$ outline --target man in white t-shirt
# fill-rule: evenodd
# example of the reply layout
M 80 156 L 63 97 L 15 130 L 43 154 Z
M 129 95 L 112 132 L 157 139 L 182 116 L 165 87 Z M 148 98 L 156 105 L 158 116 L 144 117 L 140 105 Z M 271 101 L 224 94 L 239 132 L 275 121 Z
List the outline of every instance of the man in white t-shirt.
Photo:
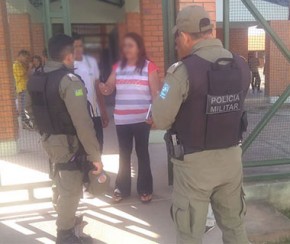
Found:
M 100 144 L 102 151 L 103 147 L 103 128 L 107 127 L 109 122 L 107 114 L 104 100 L 103 96 L 100 92 L 98 82 L 99 84 L 100 71 L 96 59 L 87 55 L 84 55 L 84 48 L 83 41 L 81 36 L 77 34 L 73 34 L 74 44 L 75 63 L 74 61 L 75 74 L 79 75 L 85 84 L 87 91 L 87 98 L 91 105 L 91 113 L 93 118 L 94 126 L 96 131 L 96 135 Z

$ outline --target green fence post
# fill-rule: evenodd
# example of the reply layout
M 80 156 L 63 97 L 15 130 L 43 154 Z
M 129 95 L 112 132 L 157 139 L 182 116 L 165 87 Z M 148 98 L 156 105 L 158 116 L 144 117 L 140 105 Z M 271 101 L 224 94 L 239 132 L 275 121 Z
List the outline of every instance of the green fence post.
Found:
M 46 46 L 47 46 L 49 38 L 53 37 L 52 36 L 52 27 L 50 15 L 50 0 L 43 0 L 43 12 L 44 22 L 45 32 L 45 36 Z
M 176 0 L 162 0 L 163 25 L 164 49 L 165 69 L 166 69 L 176 61 L 175 41 L 172 32 L 172 30 L 175 24 L 176 12 Z M 171 185 L 173 184 L 173 166 L 171 160 L 170 162 L 170 157 L 168 157 L 168 184 Z
M 290 95 L 290 85 L 289 85 L 278 99 L 273 105 L 267 112 L 262 119 L 254 129 L 251 133 L 246 139 L 242 145 L 243 153 L 247 150 L 252 143 L 257 137 L 268 123 L 278 110 L 284 103 L 286 100 Z
M 230 22 L 229 15 L 230 6 L 229 5 L 229 0 L 223 0 L 223 31 L 224 47 L 227 49 L 229 49 L 229 33 L 230 29 L 229 22 Z
M 162 0 L 163 26 L 164 49 L 164 53 L 165 57 L 164 56 L 165 64 L 165 69 L 166 69 L 175 62 L 176 62 L 175 41 L 172 32 L 172 30 L 175 24 L 176 10 L 176 1 L 174 0 Z
M 62 20 L 63 18 L 64 32 L 65 34 L 69 35 L 73 34 L 71 33 L 72 31 L 71 26 L 70 9 L 70 3 L 69 3 L 70 1 L 65 0 L 61 0 L 62 9 L 63 13 L 63 17 Z

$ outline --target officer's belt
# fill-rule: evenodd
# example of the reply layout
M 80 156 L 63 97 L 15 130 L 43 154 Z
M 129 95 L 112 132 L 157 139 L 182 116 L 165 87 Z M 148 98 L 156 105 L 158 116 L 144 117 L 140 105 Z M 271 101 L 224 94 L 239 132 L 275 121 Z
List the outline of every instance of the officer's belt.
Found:
M 82 170 L 81 167 L 80 162 L 74 161 L 75 162 L 61 163 L 56 163 L 54 166 L 55 171 L 71 171 Z

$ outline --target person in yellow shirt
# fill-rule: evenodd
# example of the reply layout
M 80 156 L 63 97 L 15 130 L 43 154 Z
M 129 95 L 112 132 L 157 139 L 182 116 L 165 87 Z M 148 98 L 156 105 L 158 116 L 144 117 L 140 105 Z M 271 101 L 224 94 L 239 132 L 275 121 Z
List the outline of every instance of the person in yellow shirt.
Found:
M 25 112 L 25 102 L 24 104 L 25 98 L 26 88 L 29 75 L 30 65 L 29 66 L 30 60 L 30 55 L 29 51 L 25 50 L 20 50 L 17 57 L 16 61 L 13 64 L 13 72 L 16 88 L 17 97 L 18 103 L 18 112 L 21 117 L 23 128 L 27 127 Z

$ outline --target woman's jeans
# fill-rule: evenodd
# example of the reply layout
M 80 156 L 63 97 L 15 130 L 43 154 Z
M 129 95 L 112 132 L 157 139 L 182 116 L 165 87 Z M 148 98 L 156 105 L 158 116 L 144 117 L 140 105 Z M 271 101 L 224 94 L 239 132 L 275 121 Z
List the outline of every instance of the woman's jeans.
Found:
M 122 125 L 116 125 L 119 145 L 119 170 L 116 181 L 116 188 L 120 190 L 123 197 L 129 196 L 131 192 L 131 155 L 133 147 L 133 138 L 135 141 L 135 148 L 138 160 L 138 170 L 137 187 L 137 191 L 139 195 L 146 194 L 152 194 L 153 188 L 153 182 L 150 165 L 150 160 L 148 148 L 150 129 L 150 125 L 144 122 L 145 123 L 141 123 Z

